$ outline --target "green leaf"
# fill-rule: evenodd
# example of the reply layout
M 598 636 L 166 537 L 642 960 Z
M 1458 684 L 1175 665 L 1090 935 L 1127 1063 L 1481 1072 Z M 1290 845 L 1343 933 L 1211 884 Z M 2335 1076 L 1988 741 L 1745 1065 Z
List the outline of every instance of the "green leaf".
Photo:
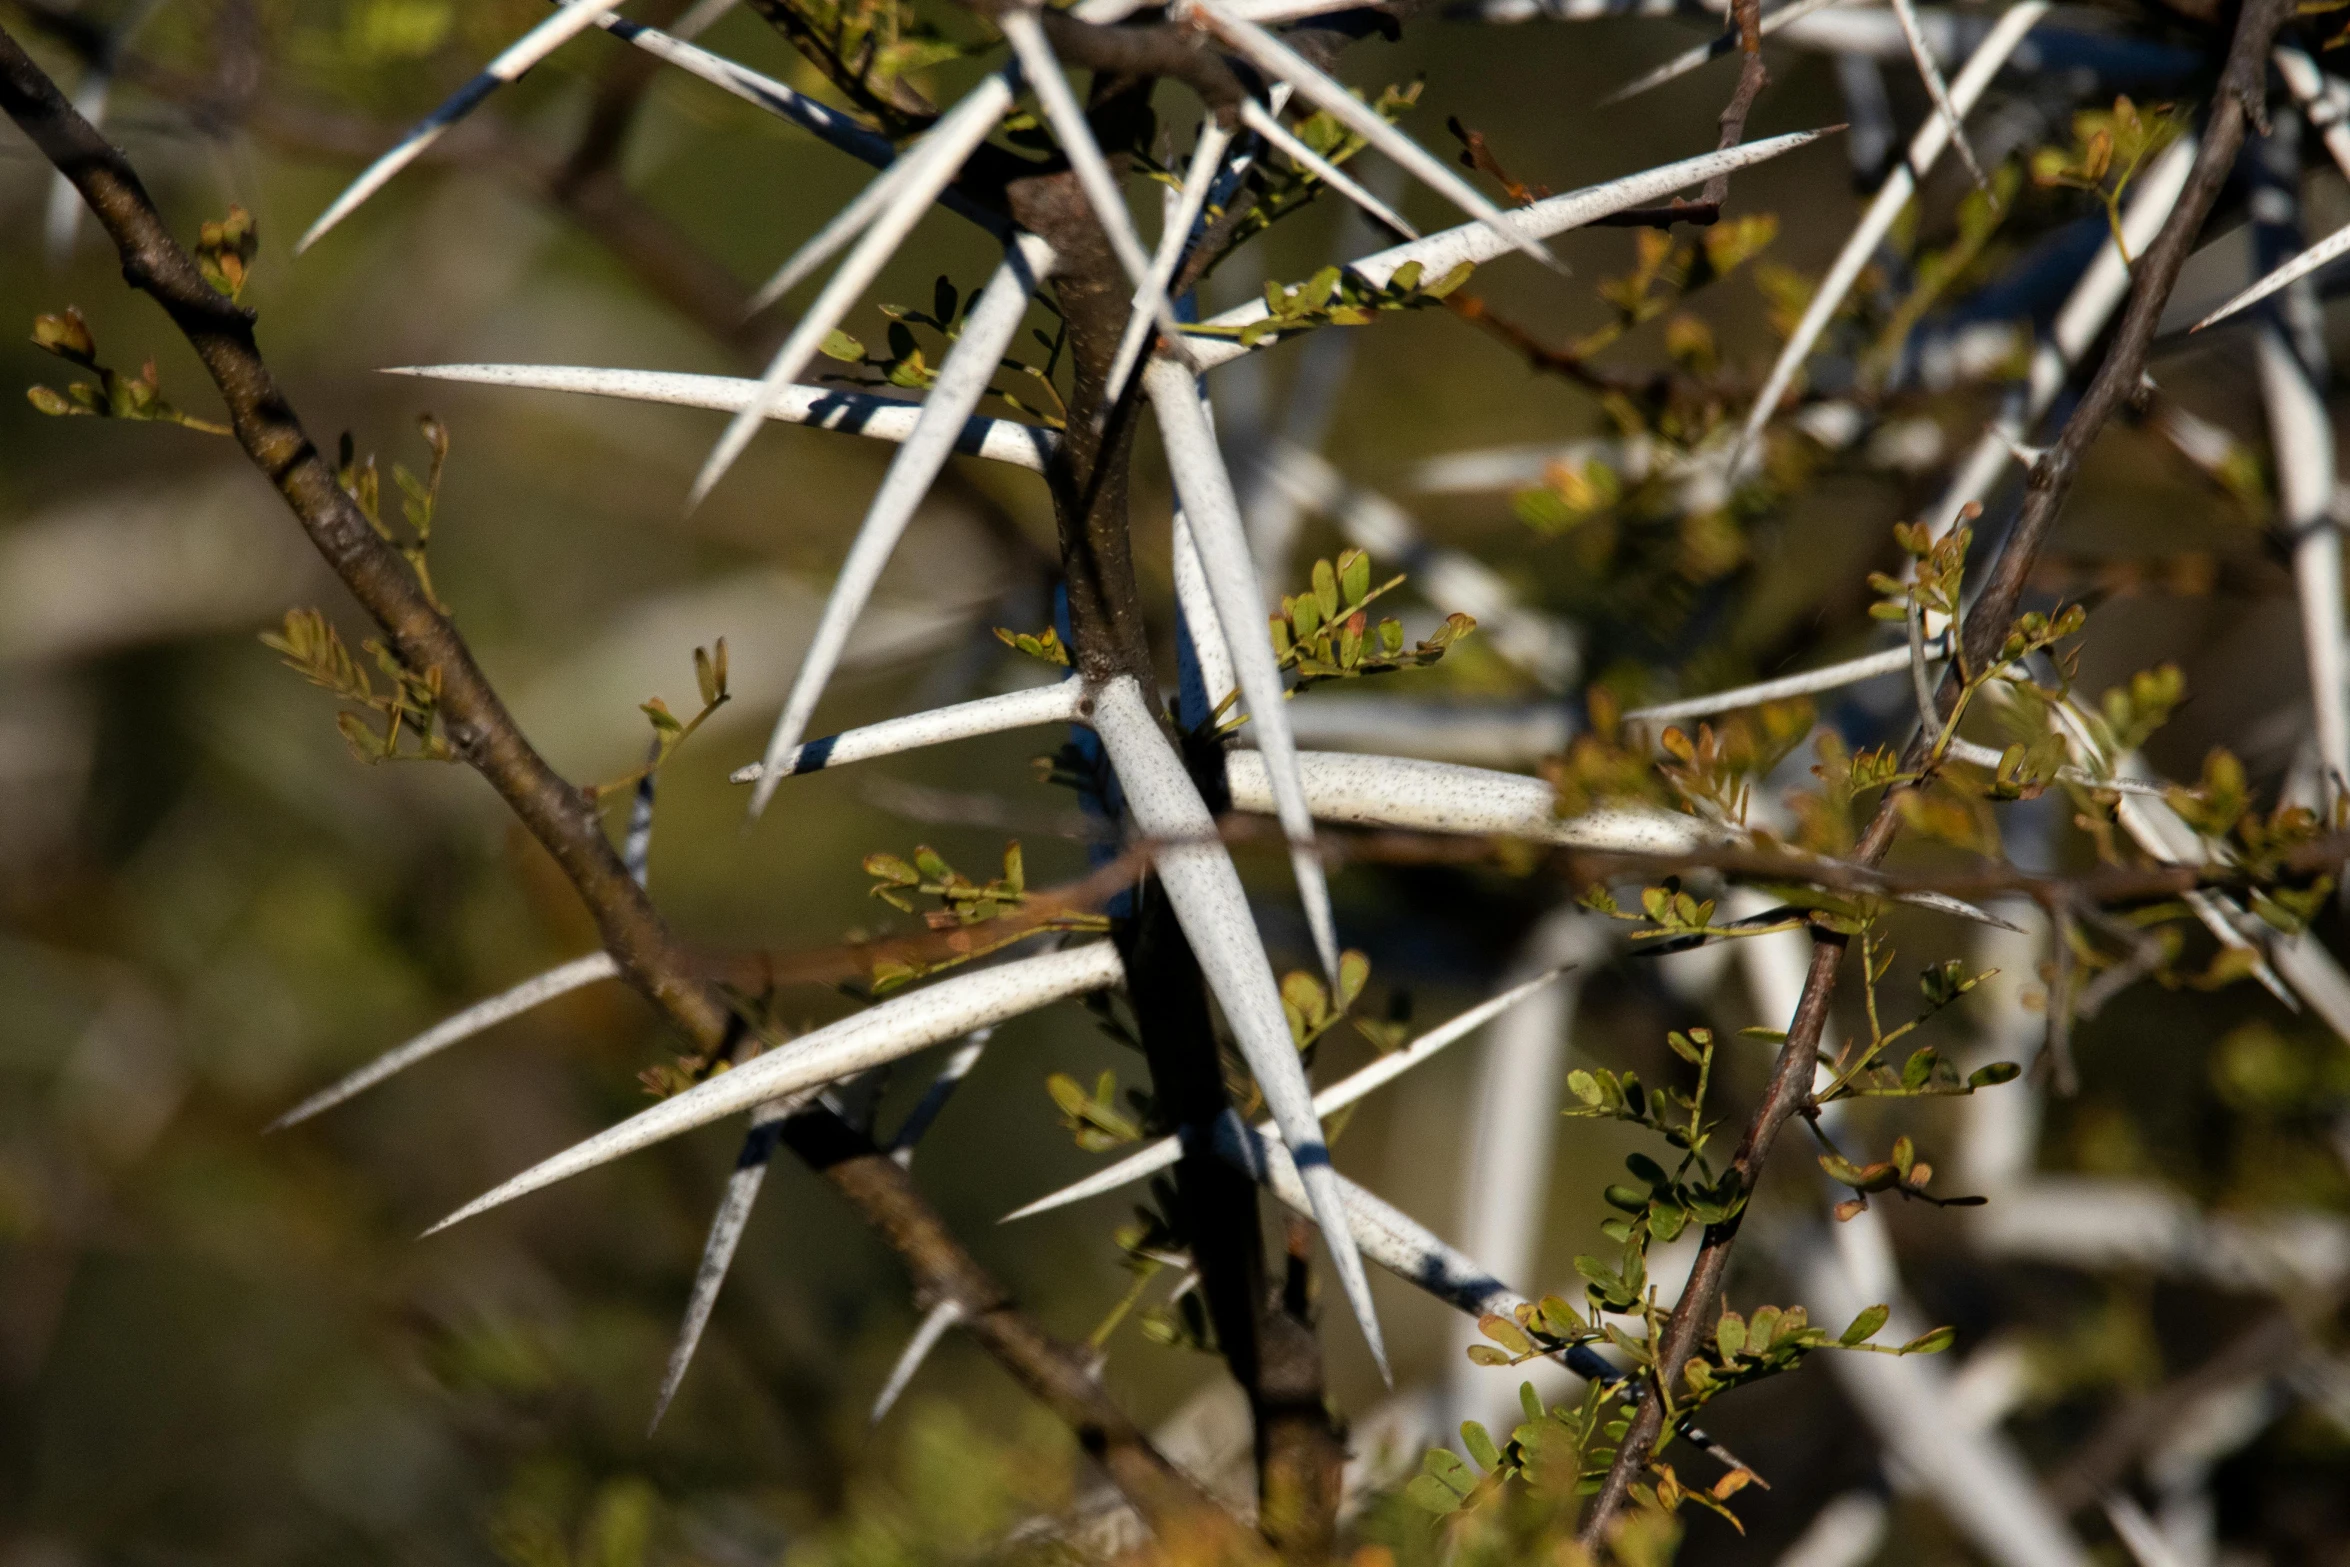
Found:
M 1734 1312 L 1725 1310 L 1717 1322 L 1716 1344 L 1724 1359 L 1732 1359 L 1744 1352 L 1748 1338 L 1747 1325 L 1743 1317 Z
M 1868 1307 L 1858 1315 L 1840 1336 L 1839 1342 L 1846 1347 L 1856 1346 L 1870 1340 L 1889 1321 L 1890 1309 L 1885 1303 Z
M 1403 1494 L 1407 1500 L 1426 1511 L 1440 1515 L 1447 1515 L 1458 1510 L 1462 1506 L 1463 1496 L 1450 1489 L 1432 1475 L 1423 1474 L 1414 1478 L 1404 1489 Z
M 1557 1295 L 1545 1295 L 1537 1304 L 1537 1314 L 1545 1332 L 1558 1339 L 1569 1339 L 1584 1331 L 1586 1325 L 1570 1303 Z
M 1487 1313 L 1480 1317 L 1477 1325 L 1480 1332 L 1515 1355 L 1529 1354 L 1534 1350 L 1534 1344 L 1520 1326 L 1509 1318 L 1493 1313 Z
M 1370 960 L 1362 953 L 1351 949 L 1342 953 L 1338 969 L 1336 1007 L 1340 1011 L 1347 1009 L 1361 994 L 1367 983 L 1371 970 Z
M 1956 1332 L 1954 1327 L 1946 1325 L 1932 1329 L 1901 1346 L 1898 1354 L 1926 1354 L 1939 1353 L 1951 1347 L 1955 1340 Z
M 1064 1113 L 1073 1116 L 1081 1115 L 1090 1105 L 1091 1097 L 1081 1083 L 1067 1073 L 1054 1073 L 1049 1076 L 1046 1084 L 1048 1095 Z
M 1976 1070 L 1967 1080 L 1970 1089 L 1993 1086 L 2011 1081 L 2020 1075 L 2021 1069 L 2017 1063 L 2001 1061 L 1989 1064 Z
M 1448 1449 L 1438 1448 L 1430 1451 L 1424 1458 L 1424 1472 L 1460 1495 L 1465 1496 L 1477 1483 L 1479 1476 L 1457 1455 Z
M 921 876 L 914 868 L 901 858 L 885 853 L 876 853 L 866 857 L 862 865 L 866 873 L 896 885 L 912 886 L 920 884 Z
M 1500 1467 L 1502 1455 L 1484 1426 L 1474 1420 L 1463 1422 L 1460 1428 L 1463 1443 L 1471 1458 L 1483 1469 L 1489 1472 Z
M 846 363 L 862 363 L 866 356 L 866 350 L 860 340 L 842 330 L 836 329 L 827 335 L 819 350 L 826 357 Z
M 1650 1195 L 1649 1190 L 1613 1183 L 1603 1191 L 1604 1200 L 1613 1206 L 1627 1213 L 1636 1214 L 1641 1212 L 1649 1205 Z
M 1867 1183 L 1868 1177 L 1862 1169 L 1840 1155 L 1830 1153 L 1819 1155 L 1819 1163 L 1832 1179 L 1849 1186 L 1857 1187 Z

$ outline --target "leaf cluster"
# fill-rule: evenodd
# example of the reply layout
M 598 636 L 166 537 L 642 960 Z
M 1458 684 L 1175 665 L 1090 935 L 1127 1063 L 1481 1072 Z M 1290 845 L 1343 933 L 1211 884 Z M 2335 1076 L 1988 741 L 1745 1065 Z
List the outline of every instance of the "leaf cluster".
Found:
M 2285 857 L 2338 827 L 2345 810 L 2338 798 L 2332 822 L 2306 807 L 2280 802 L 2265 814 L 2256 809 L 2242 763 L 2225 748 L 2216 748 L 2206 756 L 2199 784 L 2193 789 L 2173 788 L 2166 795 L 2167 804 L 2209 845 L 2218 858 L 2247 872 L 2258 884 L 2252 889 L 2252 908 L 2272 927 L 2290 936 L 2301 933 L 2324 907 L 2335 881 L 2324 873 L 2288 873 Z
M 428 600 L 445 615 L 450 612 L 438 598 L 430 574 L 428 556 L 439 491 L 449 451 L 449 434 L 445 425 L 426 412 L 416 421 L 431 458 L 422 478 L 397 461 L 390 471 L 400 496 L 402 518 L 408 530 L 404 537 L 387 521 L 383 511 L 380 476 L 375 455 L 371 453 L 362 461 L 356 459 L 353 435 L 346 430 L 339 440 L 336 480 L 381 539 L 392 545 L 409 564 Z
M 376 638 L 363 642 L 362 650 L 385 680 L 380 688 L 367 665 L 354 657 L 336 630 L 317 609 L 287 611 L 281 631 L 261 634 L 262 644 L 281 655 L 282 662 L 347 705 L 337 716 L 337 727 L 357 759 L 371 763 L 393 760 L 453 761 L 456 757 L 445 736 L 434 727 L 442 688 L 438 667 L 421 672 L 410 669 L 389 647 Z
M 697 646 L 692 654 L 701 706 L 690 719 L 680 720 L 658 695 L 639 705 L 654 731 L 654 743 L 647 764 L 624 777 L 592 786 L 591 793 L 601 799 L 634 787 L 645 778 L 658 773 L 690 737 L 731 698 L 726 640 L 721 636 L 710 651 Z
M 70 306 L 61 314 L 36 315 L 32 340 L 36 346 L 96 375 L 97 381 L 70 381 L 62 393 L 40 383 L 27 388 L 27 400 L 40 412 L 54 417 L 92 416 L 133 421 L 173 423 L 207 434 L 229 435 L 230 427 L 183 413 L 161 396 L 156 363 L 150 358 L 136 376 L 126 376 L 99 362 L 96 341 L 78 308 Z
M 1269 315 L 1234 328 L 1199 327 L 1200 336 L 1231 336 L 1250 348 L 1270 338 L 1324 326 L 1366 324 L 1383 312 L 1425 308 L 1441 301 L 1467 282 L 1475 267 L 1464 261 L 1437 279 L 1425 282 L 1423 264 L 1413 260 L 1398 268 L 1384 284 L 1374 286 L 1339 265 L 1326 266 L 1301 283 L 1290 285 L 1269 279 L 1263 293 Z
M 1320 683 L 1434 665 L 1454 643 L 1475 629 L 1474 617 L 1456 611 L 1430 637 L 1407 649 L 1401 621 L 1389 617 L 1372 626 L 1366 607 L 1407 580 L 1401 574 L 1373 587 L 1371 559 L 1362 549 L 1348 548 L 1333 561 L 1315 561 L 1308 591 L 1281 599 L 1281 612 L 1270 618 L 1270 631 L 1280 669 L 1295 672 L 1295 691 Z
M 1017 632 L 1001 627 L 994 628 L 993 633 L 997 640 L 1023 654 L 1058 667 L 1067 668 L 1071 663 L 1069 650 L 1059 637 L 1057 628 L 1048 625 L 1039 633 L 1033 634 Z
M 916 848 L 910 861 L 885 851 L 869 854 L 861 865 L 874 880 L 868 894 L 906 913 L 921 912 L 926 925 L 933 931 L 965 930 L 988 925 L 1012 913 L 1031 909 L 1034 895 L 1027 889 L 1022 846 L 1016 840 L 1005 844 L 1000 875 L 982 882 L 963 875 L 927 845 Z M 925 963 L 896 957 L 884 958 L 874 968 L 873 995 L 880 996 L 918 979 L 1041 933 L 1052 932 L 1102 932 L 1111 925 L 1107 915 L 1054 909 L 1041 915 L 1009 922 L 990 938 L 963 945 L 949 960 Z M 917 899 L 935 899 L 939 906 L 925 912 L 918 910 Z
M 208 284 L 234 302 L 239 302 L 249 278 L 250 265 L 258 247 L 258 225 L 250 213 L 240 205 L 231 204 L 225 219 L 202 222 L 194 255 Z
M 894 135 L 910 133 L 937 116 L 936 104 L 919 80 L 921 74 L 970 52 L 972 46 L 949 36 L 905 0 L 751 0 L 752 9 L 785 37 L 852 105 Z
M 926 392 L 935 382 L 946 351 L 940 348 L 935 364 L 914 329 L 931 332 L 948 348 L 959 339 L 971 308 L 978 302 L 978 291 L 963 295 L 947 276 L 936 277 L 931 310 L 886 303 L 877 307 L 890 323 L 885 330 L 886 352 L 874 352 L 855 336 L 836 327 L 818 349 L 828 358 L 860 368 L 866 374 L 827 376 L 831 380 L 854 385 Z M 1041 365 L 1005 356 L 999 368 L 1020 379 L 1028 393 L 992 385 L 989 394 L 1021 415 L 1053 429 L 1066 429 L 1068 409 L 1055 380 L 1067 343 L 1065 321 L 1051 335 L 1033 328 L 1031 334 L 1047 356 Z M 1059 317 L 1049 298 L 1039 295 L 1037 302 Z
M 2119 95 L 2108 110 L 2084 110 L 2074 114 L 2070 147 L 2043 147 L 2034 153 L 2031 166 L 2034 182 L 2045 188 L 2073 188 L 2092 194 L 2104 206 L 2115 245 L 2126 262 L 2132 260 L 2123 230 L 2121 207 L 2124 191 L 2150 158 L 2183 133 L 2187 123 L 2183 115 L 2163 105 L 2142 112 L 2127 95 Z

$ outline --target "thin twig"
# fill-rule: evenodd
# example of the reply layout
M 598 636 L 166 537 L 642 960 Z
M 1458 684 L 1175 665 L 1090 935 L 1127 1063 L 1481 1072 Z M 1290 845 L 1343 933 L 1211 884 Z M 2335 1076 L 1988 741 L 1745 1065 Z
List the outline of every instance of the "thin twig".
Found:
M 2229 176 L 2264 87 L 2269 44 L 2293 11 L 2292 0 L 2248 0 L 2239 17 L 2192 174 L 2162 233 L 2136 266 L 2131 301 L 2100 369 L 2052 448 L 2034 466 L 2022 510 L 1961 635 L 1968 668 L 1989 668 L 2011 625 L 2019 600 L 2090 443 L 2138 388 L 2161 315 L 2194 241 Z M 1767 1090 L 1749 1122 L 1731 1166 L 1750 1192 L 1779 1129 L 1807 1100 L 1815 1055 L 1828 1015 L 1844 944 L 1842 938 L 1817 933 L 1810 971 Z M 1743 1208 L 1723 1224 L 1707 1227 L 1695 1265 L 1658 1346 L 1653 1376 L 1669 1389 L 1713 1326 Z M 1660 1401 L 1651 1399 L 1638 1411 L 1580 1531 L 1587 1546 L 1604 1541 L 1645 1469 L 1661 1428 Z M 1881 861 L 1899 831 L 1898 790 L 1889 791 L 1855 856 L 1867 865 Z M 1941 696 L 1945 713 L 1956 705 L 1958 689 L 1946 674 Z

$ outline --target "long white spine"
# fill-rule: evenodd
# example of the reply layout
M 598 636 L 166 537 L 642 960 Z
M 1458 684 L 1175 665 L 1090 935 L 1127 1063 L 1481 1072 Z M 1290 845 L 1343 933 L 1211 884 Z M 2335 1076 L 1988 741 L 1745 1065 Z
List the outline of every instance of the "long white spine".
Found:
M 777 763 L 781 777 L 817 771 L 951 742 L 1045 724 L 1071 722 L 1079 716 L 1083 701 L 1083 687 L 1072 679 L 885 721 L 791 748 Z M 765 764 L 753 762 L 729 775 L 734 783 L 754 782 L 765 776 Z
M 1813 295 L 1805 313 L 1774 364 L 1740 434 L 1737 449 L 1741 455 L 1751 447 L 1819 337 L 1898 216 L 1915 193 L 1919 178 L 1933 167 L 1950 142 L 1950 121 L 1938 116 L 1927 120 L 1914 136 L 1905 162 L 1892 171 Z M 1968 113 L 2015 48 L 2051 8 L 2044 0 L 2022 0 L 2004 13 L 1951 86 L 1950 100 L 1957 115 Z
M 768 744 L 751 808 L 753 818 L 763 811 L 784 774 L 783 760 L 801 741 L 854 627 L 900 538 L 951 453 L 966 421 L 984 396 L 1027 310 L 1035 284 L 1049 269 L 1053 250 L 1045 240 L 1024 233 L 1014 244 L 970 311 L 924 402 L 922 415 L 895 457 L 860 526 Z
M 732 420 L 694 480 L 688 505 L 698 505 L 746 448 L 771 405 L 800 374 L 980 143 L 990 134 L 1012 102 L 1013 89 L 1007 72 L 988 77 L 901 154 L 900 163 L 881 178 L 895 181 L 890 204 L 876 215 L 775 355 L 762 379 L 761 394 Z
M 1768 161 L 1819 139 L 1823 132 L 1799 132 L 1763 139 L 1724 151 L 1712 152 L 1541 201 L 1506 215 L 1513 228 L 1529 236 L 1546 238 L 1661 199 L 1713 177 Z M 1346 269 L 1374 287 L 1383 287 L 1406 263 L 1419 262 L 1428 281 L 1441 277 L 1462 263 L 1482 264 L 1514 248 L 1482 223 L 1469 223 L 1355 259 Z M 1185 344 L 1202 370 L 1233 361 L 1252 351 L 1233 338 L 1187 336 Z M 1268 317 L 1268 308 L 1260 298 L 1221 313 L 1202 325 L 1232 331 Z
M 632 401 L 739 413 L 761 397 L 761 382 L 745 378 L 630 369 L 520 364 L 446 364 L 387 368 L 383 373 L 472 384 L 576 393 Z M 916 428 L 925 404 L 840 389 L 793 384 L 768 403 L 766 417 L 772 421 L 845 432 L 893 444 L 904 443 Z M 1039 472 L 1059 442 L 1056 431 L 1007 419 L 975 416 L 967 418 L 955 444 L 956 452 Z
M 1325 1119 L 1425 1062 L 1550 985 L 1572 966 L 1562 964 L 1551 968 L 1467 1010 L 1414 1040 L 1410 1046 L 1382 1057 L 1313 1097 L 1315 1116 Z M 1004 1216 L 1007 1223 L 1068 1205 L 1132 1183 L 1175 1164 L 1182 1155 L 1182 1138 L 1170 1135 L 1088 1177 Z M 1277 1134 L 1277 1129 L 1269 1119 L 1258 1126 L 1259 1134 Z
M 1544 780 L 1524 775 L 1413 758 L 1305 752 L 1298 759 L 1308 805 L 1318 819 L 1347 824 L 1455 834 L 1517 837 L 1565 846 L 1631 853 L 1683 853 L 1707 840 L 1695 818 L 1651 809 L 1609 808 L 1563 819 L 1556 814 L 1556 792 Z M 1227 758 L 1227 778 L 1235 810 L 1270 814 L 1272 798 L 1262 757 L 1238 750 Z
M 1179 922 L 1285 1141 L 1303 1159 L 1311 1205 L 1349 1302 L 1384 1375 L 1387 1366 L 1383 1341 L 1306 1079 L 1285 1018 L 1273 972 L 1229 853 L 1216 836 L 1213 818 L 1133 677 L 1120 676 L 1096 691 L 1093 722 L 1113 765 L 1137 831 L 1159 844 L 1155 866 Z
M 523 1172 L 434 1225 L 434 1232 L 596 1166 L 772 1100 L 783 1100 L 979 1028 L 1122 982 L 1123 970 L 1113 945 L 1097 943 L 1002 964 L 976 973 L 953 977 L 883 1002 L 708 1079 Z
M 1338 947 L 1324 871 L 1315 846 L 1312 816 L 1296 774 L 1296 746 L 1289 727 L 1284 688 L 1263 617 L 1264 590 L 1258 582 L 1238 504 L 1193 374 L 1177 362 L 1159 359 L 1144 370 L 1144 384 L 1157 417 L 1170 468 L 1237 681 L 1248 708 L 1253 738 L 1265 764 L 1313 939 L 1327 976 L 1337 974 Z
M 533 27 L 362 172 L 297 241 L 294 250 L 298 256 L 410 164 L 456 123 L 499 87 L 517 79 L 544 58 L 615 9 L 621 0 L 571 0 L 560 9 Z
M 607 952 L 595 952 L 550 970 L 470 1007 L 383 1054 L 278 1117 L 267 1130 L 274 1131 L 300 1123 L 348 1099 L 437 1052 L 570 991 L 617 975 L 617 965 Z

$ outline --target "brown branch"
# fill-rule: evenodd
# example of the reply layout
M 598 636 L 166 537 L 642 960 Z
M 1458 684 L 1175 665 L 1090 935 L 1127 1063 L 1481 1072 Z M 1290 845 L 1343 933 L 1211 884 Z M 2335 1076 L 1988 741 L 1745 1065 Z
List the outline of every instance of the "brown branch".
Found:
M 1754 882 L 1808 885 L 1851 894 L 1893 896 L 1911 892 L 1935 892 L 1963 898 L 2014 893 L 2045 903 L 2055 901 L 2112 906 L 2167 900 L 2195 890 L 2237 892 L 2329 874 L 2350 857 L 2350 831 L 2321 835 L 2272 857 L 2258 870 L 2220 864 L 2104 866 L 2077 876 L 2042 875 L 1997 862 L 1954 871 L 1908 870 L 1884 867 L 1861 858 L 1837 859 L 1732 844 L 1670 852 L 1560 850 L 1552 857 L 1560 873 L 1583 886 L 1633 873 L 1652 877 L 1695 869 L 1716 870 Z M 1364 860 L 1399 858 L 1403 846 L 1390 842 L 1384 853 L 1356 852 Z M 1482 846 L 1458 858 L 1486 858 L 1492 852 Z
M 224 397 L 239 444 L 279 490 L 312 542 L 378 624 L 405 666 L 438 677 L 442 719 L 452 750 L 484 777 L 565 872 L 587 906 L 623 977 L 697 1047 L 717 1049 L 727 1036 L 731 1018 L 721 994 L 697 974 L 608 841 L 591 796 L 556 775 L 520 732 L 459 634 L 338 484 L 272 377 L 255 342 L 252 313 L 215 292 L 170 233 L 129 162 L 84 120 L 5 29 L 0 29 L 0 106 L 81 193 L 118 249 L 127 283 L 154 299 L 191 344 Z M 794 1124 L 803 1152 L 899 1253 L 926 1298 L 957 1300 L 980 1323 L 979 1339 L 1019 1383 L 1073 1427 L 1146 1519 L 1166 1533 L 1225 1542 L 1242 1540 L 1231 1520 L 1163 1459 L 1091 1378 L 1085 1359 L 1044 1335 L 953 1236 L 902 1170 L 839 1122 L 816 1116 Z
M 1201 30 L 1173 24 L 1104 26 L 1085 23 L 1064 11 L 1046 7 L 1039 18 L 1057 56 L 1069 67 L 1095 72 L 1110 80 L 1137 81 L 1153 78 L 1174 79 L 1191 88 L 1227 128 L 1234 124 L 1246 89 L 1229 60 L 1214 48 L 1210 36 Z
M 1113 387 L 1107 379 L 1130 308 L 1131 290 L 1073 173 L 1059 172 L 1015 183 L 1007 193 L 1020 222 L 1056 248 L 1055 295 L 1068 331 L 1072 386 L 1067 434 L 1048 473 L 1058 519 L 1076 665 L 1092 681 L 1128 676 L 1140 681 L 1153 712 L 1160 706 L 1132 559 L 1127 479 L 1139 408 L 1134 386 Z M 1176 1167 L 1176 1223 L 1187 1240 L 1222 1355 L 1250 1402 L 1258 1470 L 1260 1531 L 1286 1561 L 1326 1562 L 1333 1547 L 1345 1454 L 1342 1435 L 1327 1402 L 1321 1350 L 1305 1307 L 1304 1259 L 1293 1260 L 1279 1285 L 1267 1277 L 1256 1183 L 1214 1157 L 1202 1135 Z M 1173 1129 L 1205 1130 L 1232 1107 L 1203 975 L 1157 879 L 1149 876 L 1136 888 L 1134 913 L 1117 933 L 1159 1116 Z M 1150 84 L 1098 76 L 1090 116 L 1105 147 L 1129 146 L 1149 105 Z M 1199 739 L 1185 743 L 1185 760 L 1212 811 L 1227 804 L 1221 746 Z
M 1969 667 L 1985 668 L 2007 635 L 2018 601 L 2086 452 L 2112 415 L 2136 392 L 2160 317 L 2188 253 L 2229 175 L 2264 88 L 2269 43 L 2293 13 L 2293 0 L 2245 0 L 2211 106 L 2203 139 L 2189 180 L 2161 233 L 2135 266 L 2129 305 L 2091 385 L 2054 444 L 2032 470 L 2024 507 L 1993 569 L 1989 584 L 1966 618 L 1962 640 Z M 1764 1096 L 1747 1127 L 1732 1165 L 1749 1195 L 1776 1135 L 1787 1120 L 1808 1105 L 1815 1057 L 1831 1001 L 1845 938 L 1818 932 L 1801 999 Z M 1745 1209 L 1743 1205 L 1725 1223 L 1707 1227 L 1695 1266 L 1665 1329 L 1652 1373 L 1659 1386 L 1674 1386 L 1717 1317 L 1729 1259 Z M 1661 1428 L 1661 1399 L 1644 1400 L 1580 1532 L 1587 1545 L 1603 1541 L 1651 1456 Z M 1899 790 L 1889 790 L 1854 857 L 1872 867 L 1885 857 L 1899 831 Z M 1945 716 L 1954 710 L 1959 693 L 1955 671 L 1947 673 L 1937 699 Z M 1927 761 L 1930 736 L 1921 732 L 1903 768 L 1914 773 Z
M 1522 356 L 1531 369 L 1561 376 L 1596 392 L 1637 396 L 1649 391 L 1648 377 L 1628 377 L 1592 366 L 1584 356 L 1548 345 L 1521 323 L 1493 312 L 1484 297 L 1465 290 L 1457 290 L 1445 297 L 1442 303 L 1454 316 L 1481 328 Z
M 1741 58 L 1740 72 L 1733 94 L 1719 116 L 1720 134 L 1716 150 L 1727 151 L 1742 142 L 1747 117 L 1769 77 L 1761 56 L 1760 0 L 1732 0 L 1733 19 L 1738 29 Z M 1725 171 L 1710 178 L 1702 193 L 1701 204 L 1718 210 L 1728 198 L 1729 174 Z

